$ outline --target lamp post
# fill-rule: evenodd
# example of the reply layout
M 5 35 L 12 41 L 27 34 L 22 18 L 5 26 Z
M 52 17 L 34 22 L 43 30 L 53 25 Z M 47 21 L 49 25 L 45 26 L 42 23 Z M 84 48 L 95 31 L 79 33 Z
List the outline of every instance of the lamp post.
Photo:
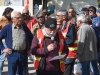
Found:
M 47 0 L 43 0 L 43 9 L 47 9 Z

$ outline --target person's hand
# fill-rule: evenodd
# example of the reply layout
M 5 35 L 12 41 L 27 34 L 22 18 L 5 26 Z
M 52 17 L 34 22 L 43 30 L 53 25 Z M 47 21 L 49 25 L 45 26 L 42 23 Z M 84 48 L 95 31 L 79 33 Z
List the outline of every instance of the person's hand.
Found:
M 7 54 L 11 54 L 12 52 L 12 50 L 8 48 L 6 48 L 2 51 Z
M 29 57 L 31 53 L 31 50 L 28 50 L 27 54 L 28 54 Z
M 53 43 L 47 46 L 48 51 L 50 51 L 54 50 L 55 46 Z

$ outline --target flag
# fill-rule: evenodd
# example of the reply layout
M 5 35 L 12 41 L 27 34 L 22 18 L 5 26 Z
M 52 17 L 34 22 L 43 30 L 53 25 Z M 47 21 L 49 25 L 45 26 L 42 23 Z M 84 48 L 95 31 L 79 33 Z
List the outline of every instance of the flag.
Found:
M 24 0 L 24 7 L 27 9 L 29 9 L 29 0 Z

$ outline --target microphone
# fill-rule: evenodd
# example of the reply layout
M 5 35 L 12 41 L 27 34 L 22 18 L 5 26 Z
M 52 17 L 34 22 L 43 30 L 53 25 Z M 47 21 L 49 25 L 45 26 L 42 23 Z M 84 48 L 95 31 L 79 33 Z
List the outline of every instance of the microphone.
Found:
M 51 37 L 51 42 L 54 43 L 54 37 Z

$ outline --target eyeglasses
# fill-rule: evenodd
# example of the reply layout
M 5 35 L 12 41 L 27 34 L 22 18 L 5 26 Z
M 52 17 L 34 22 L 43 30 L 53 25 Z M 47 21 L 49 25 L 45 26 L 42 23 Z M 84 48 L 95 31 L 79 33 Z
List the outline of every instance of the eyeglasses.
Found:
M 13 18 L 19 19 L 23 18 L 21 17 L 15 17 Z
M 40 17 L 36 17 L 38 18 L 36 19 L 43 18 L 43 16 L 38 16 Z

